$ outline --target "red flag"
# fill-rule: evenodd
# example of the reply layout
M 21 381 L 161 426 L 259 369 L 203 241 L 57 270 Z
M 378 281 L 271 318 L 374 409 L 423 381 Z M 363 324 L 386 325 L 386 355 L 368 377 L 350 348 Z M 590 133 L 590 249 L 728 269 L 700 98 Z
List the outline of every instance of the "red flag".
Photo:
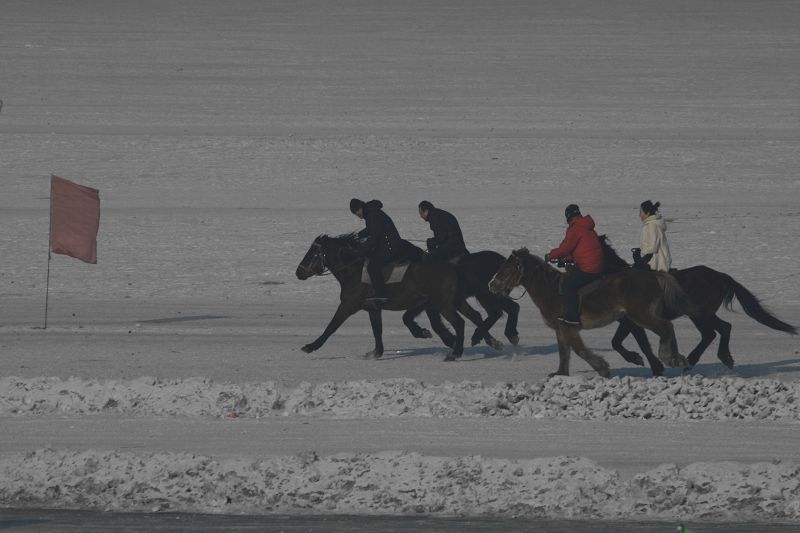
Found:
M 54 253 L 67 255 L 92 264 L 97 264 L 97 247 L 96 238 L 99 227 L 100 205 L 99 190 L 83 186 L 51 174 L 51 209 L 50 250 Z

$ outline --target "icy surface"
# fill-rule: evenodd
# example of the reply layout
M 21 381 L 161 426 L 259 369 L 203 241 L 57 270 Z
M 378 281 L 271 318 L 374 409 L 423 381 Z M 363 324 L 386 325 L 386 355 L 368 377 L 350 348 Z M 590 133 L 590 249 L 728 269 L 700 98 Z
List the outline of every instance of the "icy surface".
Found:
M 800 12 L 796 1 L 686 2 L 387 1 L 124 0 L 6 0 L 0 14 L 0 421 L 26 435 L 2 434 L 8 446 L 0 451 L 0 506 L 229 512 L 418 513 L 587 517 L 702 517 L 714 520 L 798 519 L 798 453 L 789 449 L 797 426 L 800 353 L 797 338 L 767 329 L 734 308 L 719 315 L 732 324 L 733 371 L 718 363 L 716 338 L 690 376 L 670 368 L 662 380 L 610 353 L 611 328 L 581 333 L 590 348 L 610 361 L 613 379 L 599 380 L 573 355 L 571 378 L 545 379 L 558 363 L 556 341 L 527 297 L 521 297 L 520 345 L 497 352 L 482 346 L 468 348 L 460 361 L 445 365 L 440 341 L 411 339 L 395 313 L 384 315 L 385 356 L 379 361 L 361 358 L 373 343 L 364 313 L 351 317 L 321 349 L 307 356 L 298 350 L 321 333 L 337 306 L 339 291 L 332 277 L 298 281 L 293 273 L 314 237 L 362 228 L 346 209 L 350 197 L 381 198 L 403 236 L 421 243 L 431 234 L 415 208 L 424 198 L 457 214 L 470 250 L 493 249 L 503 254 L 524 246 L 541 256 L 564 236 L 563 206 L 577 202 L 622 253 L 639 242 L 638 204 L 645 199 L 662 202 L 675 267 L 705 264 L 735 277 L 787 323 L 800 324 L 800 99 Z M 80 449 L 71 449 L 64 426 L 102 424 L 105 416 L 124 421 L 182 420 L 177 428 L 220 422 L 347 420 L 354 429 L 338 455 L 300 454 L 313 447 L 288 438 L 285 451 L 265 457 L 242 444 L 244 428 L 218 434 L 207 455 L 183 453 L 192 445 L 180 430 L 142 435 L 134 451 L 121 435 L 82 435 Z M 49 173 L 100 189 L 102 207 L 97 266 L 57 256 L 47 263 Z M 379 433 L 397 422 L 442 419 L 467 433 L 484 421 L 508 420 L 493 434 L 461 439 L 458 454 L 442 446 L 442 456 L 385 448 L 356 454 L 360 431 Z M 541 420 L 570 421 L 544 435 L 558 450 L 554 458 L 508 442 Z M 686 354 L 700 339 L 690 321 L 675 320 L 679 347 Z M 604 439 L 610 436 L 589 423 L 608 424 L 632 444 L 620 452 Z M 597 465 L 610 458 L 630 462 L 634 477 Z M 693 464 L 687 432 L 714 460 Z M 323 450 L 336 436 L 312 428 L 310 440 Z M 45 281 L 50 272 L 48 329 L 42 330 Z M 747 446 L 767 463 L 740 453 Z

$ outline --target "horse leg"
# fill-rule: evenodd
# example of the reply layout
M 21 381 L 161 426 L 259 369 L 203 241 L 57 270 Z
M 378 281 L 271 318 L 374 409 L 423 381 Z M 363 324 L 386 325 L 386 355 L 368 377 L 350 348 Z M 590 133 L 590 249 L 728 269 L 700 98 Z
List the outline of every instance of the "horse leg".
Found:
M 480 314 L 463 299 L 459 308 L 459 312 L 465 316 L 483 332 L 483 338 L 487 344 L 497 351 L 501 351 L 503 347 L 502 343 L 493 337 L 483 326 L 483 321 Z
M 520 308 L 519 304 L 507 297 L 499 297 L 497 299 L 501 308 L 507 315 L 507 319 L 504 333 L 511 344 L 516 346 L 519 342 L 519 334 L 517 329 L 519 312 Z
M 593 353 L 584 343 L 580 335 L 578 328 L 567 326 L 560 326 L 559 328 L 568 344 L 572 347 L 578 356 L 585 360 L 601 377 L 609 378 L 610 374 L 609 366 L 607 362 L 604 358 Z
M 425 310 L 431 324 L 432 329 L 434 330 L 446 346 L 453 349 L 455 342 L 455 338 L 452 332 L 449 331 L 442 321 L 440 313 L 433 307 L 429 305 L 426 305 Z
M 402 319 L 414 338 L 432 338 L 432 333 L 428 329 L 420 327 L 414 319 L 426 308 L 427 302 L 414 307 L 410 308 L 404 312 Z
M 369 357 L 379 358 L 383 356 L 384 348 L 382 341 L 382 314 L 380 309 L 368 310 L 371 325 L 375 341 L 375 349 L 365 354 L 365 358 L 371 358 Z
M 454 328 L 455 332 L 455 338 L 451 353 L 445 358 L 445 361 L 453 361 L 463 355 L 464 332 L 465 322 L 455 309 L 452 308 L 443 310 L 442 314 Z
M 664 366 L 654 353 L 648 338 L 644 329 L 626 317 L 619 320 L 620 325 L 612 341 L 612 346 L 628 361 L 643 367 L 643 363 L 640 354 L 626 350 L 622 345 L 622 340 L 629 334 L 633 334 L 634 337 L 645 356 L 651 369 L 653 376 L 662 376 L 664 371 Z M 634 360 L 628 360 L 623 351 L 636 357 Z
M 560 327 L 556 331 L 557 342 L 559 353 L 559 365 L 556 372 L 549 374 L 549 378 L 558 375 L 565 376 L 569 376 L 569 368 L 571 348 Z
M 338 307 L 336 312 L 321 336 L 311 343 L 305 345 L 301 348 L 303 352 L 310 353 L 320 348 L 327 340 L 344 322 L 348 318 L 358 310 L 358 307 L 352 306 L 347 306 L 341 303 Z
M 706 349 L 716 337 L 716 333 L 712 324 L 711 321 L 705 318 L 699 318 L 689 317 L 701 335 L 701 339 L 697 346 L 690 353 L 687 358 L 690 368 L 695 366 Z
M 714 318 L 715 329 L 720 333 L 720 341 L 717 354 L 720 361 L 726 366 L 731 369 L 734 367 L 734 361 L 730 352 L 729 344 L 732 326 L 731 324 L 721 319 L 715 315 Z
M 483 321 L 481 325 L 477 327 L 471 338 L 471 345 L 474 346 L 478 344 L 488 333 L 490 329 L 502 315 L 502 311 L 491 299 L 481 296 L 482 297 L 475 297 L 487 312 L 487 318 Z
M 689 364 L 685 357 L 679 353 L 673 326 L 670 321 L 652 317 L 641 321 L 633 320 L 639 325 L 649 329 L 659 336 L 659 345 L 658 358 L 667 366 L 684 369 L 689 367 Z
M 633 327 L 636 326 L 623 316 L 618 322 L 618 327 L 611 341 L 612 347 L 628 362 L 639 366 L 643 366 L 644 362 L 638 353 L 628 350 L 623 346 L 623 342 L 631 332 Z
M 631 321 L 630 323 L 632 327 L 631 331 L 637 343 L 644 353 L 647 360 L 650 366 L 653 376 L 662 376 L 664 372 L 664 365 L 656 356 L 653 351 L 651 345 L 644 329 Z

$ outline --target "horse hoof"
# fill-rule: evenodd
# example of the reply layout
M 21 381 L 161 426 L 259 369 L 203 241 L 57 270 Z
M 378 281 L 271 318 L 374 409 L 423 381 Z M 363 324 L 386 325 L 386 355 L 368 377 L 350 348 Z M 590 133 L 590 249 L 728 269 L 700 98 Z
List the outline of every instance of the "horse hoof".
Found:
M 690 369 L 694 366 L 682 355 L 678 354 L 672 358 L 668 365 L 673 368 L 684 369 Z
M 548 374 L 548 378 L 551 378 L 559 376 L 567 376 L 570 374 L 564 372 L 556 371 L 556 372 Z
M 457 356 L 452 352 L 445 357 L 444 361 L 447 362 L 451 362 L 456 360 Z
M 471 346 L 475 346 L 480 343 L 481 340 L 480 337 L 472 337 L 471 340 Z
M 426 329 L 423 328 L 421 332 L 420 338 L 424 338 L 428 339 L 433 337 L 433 336 L 430 330 Z
M 732 370 L 734 367 L 734 361 L 732 357 L 728 356 L 729 357 L 720 357 L 720 360 L 727 368 Z
M 634 352 L 633 351 L 627 360 L 628 362 L 637 366 L 644 366 L 644 361 L 640 354 Z
M 364 359 L 378 359 L 382 357 L 383 353 L 382 351 L 373 350 L 364 354 Z
M 518 335 L 514 335 L 510 337 L 508 337 L 509 341 L 513 346 L 517 346 L 519 344 L 519 340 L 520 340 Z
M 306 353 L 311 353 L 317 349 L 310 344 L 307 344 L 302 347 L 301 350 Z
M 502 351 L 504 348 L 504 344 L 496 339 L 491 339 L 488 344 L 495 350 L 498 351 Z

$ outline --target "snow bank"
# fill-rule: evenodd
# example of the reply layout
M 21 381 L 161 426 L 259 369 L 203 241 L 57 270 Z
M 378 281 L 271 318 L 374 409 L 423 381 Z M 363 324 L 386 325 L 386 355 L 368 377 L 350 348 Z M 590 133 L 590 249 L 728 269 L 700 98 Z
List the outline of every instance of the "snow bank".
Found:
M 696 375 L 667 379 L 559 377 L 536 383 L 502 383 L 491 386 L 476 382 L 430 384 L 410 379 L 307 383 L 288 389 L 271 382 L 236 384 L 196 378 L 166 380 L 146 377 L 128 381 L 46 378 L 0 378 L 0 416 L 31 416 L 49 414 L 83 415 L 102 412 L 115 412 L 136 416 L 259 417 L 298 415 L 331 416 L 343 418 L 404 416 L 437 417 L 515 416 L 529 418 L 598 419 L 727 420 L 767 420 L 800 421 L 800 383 L 728 377 L 713 379 Z
M 793 463 L 759 463 L 751 465 L 728 463 L 696 463 L 683 468 L 665 465 L 627 480 L 585 458 L 559 457 L 515 461 L 474 456 L 451 458 L 433 457 L 412 453 L 346 454 L 318 457 L 314 452 L 264 459 L 243 458 L 216 460 L 202 456 L 179 453 L 74 452 L 42 449 L 0 459 L 0 505 L 12 507 L 47 507 L 121 511 L 164 511 L 234 513 L 283 513 L 404 514 L 520 516 L 546 518 L 682 518 L 771 520 L 800 518 L 800 465 Z

